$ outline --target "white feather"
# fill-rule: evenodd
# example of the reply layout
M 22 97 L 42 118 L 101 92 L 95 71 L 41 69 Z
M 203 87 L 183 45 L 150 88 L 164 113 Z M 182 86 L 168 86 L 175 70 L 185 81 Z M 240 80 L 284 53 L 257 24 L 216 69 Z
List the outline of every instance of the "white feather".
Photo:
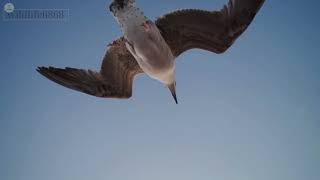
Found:
M 169 47 L 163 38 L 157 26 L 153 23 L 150 24 L 150 28 L 147 32 L 142 25 L 148 20 L 144 15 L 136 6 L 135 8 L 134 3 L 126 6 L 122 9 L 115 12 L 114 14 L 124 34 L 125 39 L 128 41 L 126 45 L 128 49 L 135 58 L 143 71 L 152 78 L 157 80 L 163 83 L 167 86 L 175 82 L 175 72 L 174 57 Z

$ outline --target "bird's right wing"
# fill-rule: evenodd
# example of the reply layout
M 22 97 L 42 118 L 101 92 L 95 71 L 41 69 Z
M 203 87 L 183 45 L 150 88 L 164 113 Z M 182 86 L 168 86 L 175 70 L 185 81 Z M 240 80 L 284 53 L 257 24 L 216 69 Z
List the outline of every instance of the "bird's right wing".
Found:
M 124 39 L 120 38 L 113 43 L 108 50 L 103 60 L 100 72 L 71 68 L 67 68 L 63 69 L 51 67 L 39 67 L 37 71 L 49 79 L 59 84 L 68 88 L 82 92 L 87 94 L 99 97 L 114 98 L 127 98 L 131 97 L 132 93 L 132 87 L 135 74 L 136 75 L 143 72 L 139 66 L 134 58 L 126 48 Z
M 194 48 L 198 48 L 218 53 L 222 53 L 228 49 L 241 34 L 245 31 L 252 21 L 265 0 L 229 0 L 229 2 L 224 8 L 219 11 L 208 11 L 191 9 L 176 11 L 165 15 L 157 20 L 156 24 L 160 30 L 164 38 L 170 47 L 173 53 L 176 57 L 185 51 Z

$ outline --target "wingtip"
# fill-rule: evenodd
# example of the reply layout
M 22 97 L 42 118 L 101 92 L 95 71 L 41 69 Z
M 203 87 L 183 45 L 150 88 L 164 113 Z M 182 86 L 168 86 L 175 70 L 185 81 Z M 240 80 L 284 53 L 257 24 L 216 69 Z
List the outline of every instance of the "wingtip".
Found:
M 50 69 L 48 67 L 38 66 L 36 69 L 37 72 L 41 74 L 42 74 L 46 73 L 44 72 Z
M 40 67 L 39 65 L 36 69 L 37 72 L 41 73 L 41 71 L 45 68 L 41 66 Z

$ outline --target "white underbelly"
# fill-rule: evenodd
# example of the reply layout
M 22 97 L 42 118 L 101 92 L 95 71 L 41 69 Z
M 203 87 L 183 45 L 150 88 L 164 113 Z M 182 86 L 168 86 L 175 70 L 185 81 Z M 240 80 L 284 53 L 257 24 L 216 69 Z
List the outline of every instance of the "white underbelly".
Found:
M 160 80 L 162 79 L 161 76 L 167 72 L 165 71 L 171 67 L 169 65 L 165 66 L 163 65 L 168 63 L 162 62 L 164 60 L 156 55 L 154 54 L 156 54 L 160 53 L 151 48 L 145 49 L 147 48 L 144 48 L 140 49 L 135 47 L 134 50 L 132 50 L 127 46 L 128 48 L 131 53 L 135 58 L 141 69 L 149 76 L 154 79 Z M 151 53 L 150 54 L 146 54 L 145 52 Z M 150 56 L 153 52 L 154 55 Z
M 166 81 L 166 75 L 174 69 L 174 57 L 172 54 L 171 50 L 161 35 L 156 25 L 152 23 L 149 31 L 145 30 L 142 25 L 147 19 L 139 14 L 137 10 L 129 10 L 127 13 L 131 15 L 130 18 L 119 19 L 120 23 L 121 22 L 124 35 L 128 42 L 126 44 L 127 48 L 135 58 L 137 62 L 143 71 L 152 78 L 158 80 L 162 82 Z M 131 13 L 136 14 L 133 16 Z
M 156 42 L 148 40 L 148 38 L 142 38 L 139 40 L 133 41 L 133 49 L 129 50 L 133 56 L 134 56 L 138 63 L 141 69 L 148 75 L 152 78 L 164 82 L 165 78 L 169 71 L 171 71 L 174 67 L 174 59 L 170 49 L 168 48 L 167 44 L 156 44 Z

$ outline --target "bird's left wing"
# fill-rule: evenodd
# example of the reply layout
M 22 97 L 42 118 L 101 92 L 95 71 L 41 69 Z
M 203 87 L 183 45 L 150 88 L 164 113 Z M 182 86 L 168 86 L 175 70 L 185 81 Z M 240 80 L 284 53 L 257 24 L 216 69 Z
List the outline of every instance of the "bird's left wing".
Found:
M 130 52 L 126 49 L 124 39 L 120 38 L 113 43 L 108 50 L 103 60 L 100 72 L 95 72 L 95 71 L 71 68 L 65 68 L 63 69 L 51 67 L 39 67 L 37 71 L 49 79 L 59 84 L 68 88 L 82 92 L 87 94 L 99 97 L 112 98 L 127 98 L 131 97 L 132 93 L 132 88 L 133 82 L 135 75 L 143 72 Z
M 156 23 L 162 34 L 162 35 L 170 47 L 173 53 L 176 57 L 185 51 L 194 48 L 198 48 L 218 53 L 222 53 L 228 49 L 241 34 L 245 31 L 252 21 L 265 0 L 229 0 L 229 2 L 224 8 L 219 11 L 215 11 L 193 10 L 194 9 L 176 11 L 168 14 L 158 19 Z

